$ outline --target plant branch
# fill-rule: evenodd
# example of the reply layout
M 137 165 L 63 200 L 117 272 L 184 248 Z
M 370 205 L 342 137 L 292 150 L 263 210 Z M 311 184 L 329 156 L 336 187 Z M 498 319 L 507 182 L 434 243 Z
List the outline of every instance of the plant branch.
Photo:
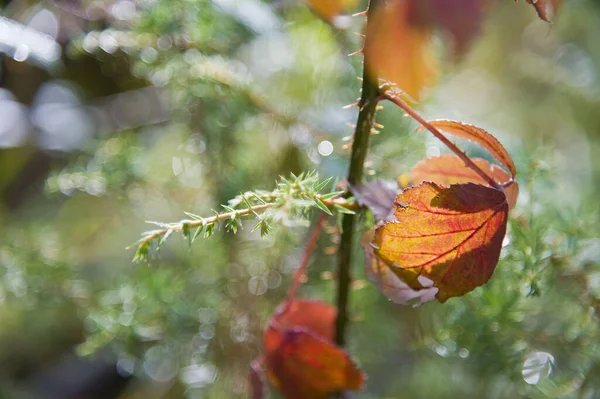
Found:
M 419 113 L 403 100 L 392 90 L 385 90 L 382 96 L 392 102 L 402 109 L 410 116 L 418 122 L 429 131 L 453 152 L 465 163 L 465 165 L 473 170 L 489 184 L 490 186 L 500 190 L 503 190 L 502 186 L 497 183 L 494 179 L 487 174 L 480 168 L 461 150 L 457 146 L 444 136 L 442 132 L 433 126 L 422 117 Z
M 317 242 L 326 219 L 327 214 L 322 213 L 316 223 L 311 232 L 307 243 L 299 266 L 296 270 L 291 287 L 289 292 L 287 301 L 290 302 L 294 299 L 304 276 L 311 255 Z
M 240 218 L 253 215 L 260 218 L 259 212 L 263 212 L 267 210 L 281 206 L 279 202 L 264 202 L 256 205 L 252 205 L 247 202 L 245 195 L 242 195 L 248 205 L 248 208 L 237 209 L 227 208 L 233 210 L 223 213 L 217 213 L 213 216 L 205 218 L 190 214 L 187 214 L 194 219 L 188 219 L 173 223 L 161 223 L 151 222 L 159 225 L 162 228 L 145 233 L 142 239 L 137 242 L 138 248 L 134 260 L 141 260 L 145 258 L 152 242 L 159 240 L 159 247 L 172 233 L 181 233 L 192 240 L 199 235 L 203 229 L 222 221 L 233 221 Z M 333 198 L 324 198 L 324 196 L 319 194 L 315 194 L 313 199 L 317 199 L 329 210 L 343 210 L 352 211 L 357 210 L 361 207 L 357 202 L 349 201 L 344 198 L 339 197 Z M 270 193 L 263 196 L 261 198 L 277 199 L 274 194 Z M 198 229 L 194 235 L 190 230 L 195 228 Z
M 350 185 L 355 186 L 361 183 L 363 175 L 364 163 L 368 149 L 370 136 L 378 101 L 379 89 L 373 77 L 368 74 L 367 70 L 363 67 L 363 81 L 361 98 L 359 102 L 359 112 L 355 130 L 347 181 Z M 348 320 L 348 306 L 351 278 L 351 272 L 352 256 L 356 215 L 344 214 L 342 222 L 342 232 L 337 269 L 337 296 L 336 301 L 337 311 L 335 341 L 337 345 L 344 346 Z M 371 0 L 367 16 L 372 12 L 375 1 Z M 348 191 L 344 196 L 349 197 Z

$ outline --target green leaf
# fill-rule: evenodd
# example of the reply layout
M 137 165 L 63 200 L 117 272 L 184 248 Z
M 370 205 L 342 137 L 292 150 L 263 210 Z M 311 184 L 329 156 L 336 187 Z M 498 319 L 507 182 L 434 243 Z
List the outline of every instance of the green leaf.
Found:
M 315 197 L 313 200 L 317 207 L 329 215 L 333 215 L 331 211 L 329 209 L 319 198 Z
M 320 197 L 325 200 L 334 198 L 339 196 L 343 194 L 345 192 L 343 191 L 335 191 L 333 192 L 321 195 Z
M 170 228 L 163 236 L 160 240 L 156 249 L 157 249 L 157 252 L 161 247 L 163 245 L 173 232 L 172 228 L 171 230 Z
M 204 228 L 204 225 L 200 225 L 196 230 L 191 240 L 192 244 L 196 239 L 199 235 L 200 235 Z
M 332 177 L 329 178 L 318 184 L 314 187 L 314 191 L 317 192 L 321 191 L 325 186 L 327 186 L 332 179 Z
M 334 204 L 333 207 L 336 211 L 340 213 L 345 214 L 355 215 L 357 213 L 352 210 L 345 208 L 337 204 Z
M 184 212 L 184 214 L 193 219 L 201 221 L 204 219 L 202 217 L 192 213 L 188 212 Z

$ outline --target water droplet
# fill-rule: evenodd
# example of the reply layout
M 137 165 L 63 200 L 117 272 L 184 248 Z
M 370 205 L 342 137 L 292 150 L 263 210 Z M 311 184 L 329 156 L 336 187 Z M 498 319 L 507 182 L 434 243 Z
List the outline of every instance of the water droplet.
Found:
M 543 377 L 547 377 L 551 374 L 555 360 L 553 356 L 549 353 L 539 351 L 541 352 L 536 352 L 530 353 L 524 363 L 522 370 L 523 379 L 529 384 L 534 385 L 538 384 Z

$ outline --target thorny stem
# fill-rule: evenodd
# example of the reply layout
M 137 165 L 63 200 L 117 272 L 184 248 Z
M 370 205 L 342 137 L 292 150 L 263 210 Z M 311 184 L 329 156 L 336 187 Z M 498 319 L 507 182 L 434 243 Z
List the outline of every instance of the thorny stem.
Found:
M 294 299 L 297 292 L 302 281 L 312 253 L 320 235 L 320 233 L 325 223 L 327 214 L 322 213 L 317 221 L 310 234 L 310 236 L 305 248 L 300 264 L 295 273 L 291 288 L 290 288 L 287 301 L 290 302 Z
M 359 112 L 355 130 L 348 175 L 347 179 L 350 186 L 355 186 L 361 183 L 365 161 L 378 100 L 379 89 L 364 67 L 363 74 L 363 81 L 361 98 L 359 102 Z M 342 222 L 342 232 L 337 269 L 337 296 L 336 300 L 337 314 L 335 329 L 335 341 L 337 345 L 344 346 L 348 319 L 348 306 L 351 278 L 351 270 L 355 223 L 357 215 L 344 214 Z M 372 12 L 375 1 L 371 0 L 369 6 L 369 10 L 367 14 L 367 24 L 368 22 L 368 14 Z M 350 196 L 350 193 L 346 193 L 346 198 Z
M 436 128 L 428 122 L 415 110 L 391 90 L 386 90 L 382 95 L 383 98 L 387 99 L 395 104 L 403 110 L 410 116 L 418 122 L 429 131 L 460 158 L 465 164 L 465 165 L 473 170 L 489 184 L 490 186 L 500 190 L 503 190 L 502 186 L 497 183 L 494 179 L 487 174 L 472 161 L 467 155 L 448 139 Z

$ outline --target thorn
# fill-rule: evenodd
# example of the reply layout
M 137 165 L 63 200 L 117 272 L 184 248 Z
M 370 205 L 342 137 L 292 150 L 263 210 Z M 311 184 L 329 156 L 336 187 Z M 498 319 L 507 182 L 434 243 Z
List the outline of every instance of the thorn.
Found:
M 337 246 L 329 246 L 331 247 L 327 247 L 324 249 L 324 253 L 328 255 L 332 255 L 336 254 L 338 249 Z
M 357 77 L 357 80 L 361 82 L 363 81 L 363 78 L 361 77 Z
M 376 111 L 382 110 L 385 108 L 381 105 L 377 105 L 376 107 Z
M 343 150 L 347 150 L 351 148 L 352 144 L 353 143 L 346 143 L 348 144 L 344 144 L 342 147 Z
M 363 54 L 363 52 L 364 48 L 361 48 L 361 49 L 352 53 L 348 54 L 349 57 L 354 56 L 361 54 Z
M 380 133 L 380 131 L 376 129 L 372 128 L 370 131 L 371 134 L 376 135 Z
M 351 136 L 346 136 L 342 138 L 342 141 L 346 142 L 348 141 L 352 141 L 354 137 L 354 135 L 349 135 Z
M 359 105 L 359 101 L 354 102 L 356 103 L 349 104 L 343 107 L 343 109 L 348 109 L 356 107 L 360 106 Z
M 346 122 L 346 126 L 347 126 L 353 129 L 356 129 L 356 125 L 349 122 Z
M 367 8 L 367 9 L 361 12 L 353 14 L 352 17 L 368 16 L 367 15 L 367 14 L 369 10 L 369 8 Z
M 373 122 L 373 127 L 377 128 L 378 129 L 383 129 L 384 127 L 384 125 L 382 125 L 376 122 Z
M 354 32 L 355 35 L 364 39 L 366 38 L 366 35 L 356 32 Z

